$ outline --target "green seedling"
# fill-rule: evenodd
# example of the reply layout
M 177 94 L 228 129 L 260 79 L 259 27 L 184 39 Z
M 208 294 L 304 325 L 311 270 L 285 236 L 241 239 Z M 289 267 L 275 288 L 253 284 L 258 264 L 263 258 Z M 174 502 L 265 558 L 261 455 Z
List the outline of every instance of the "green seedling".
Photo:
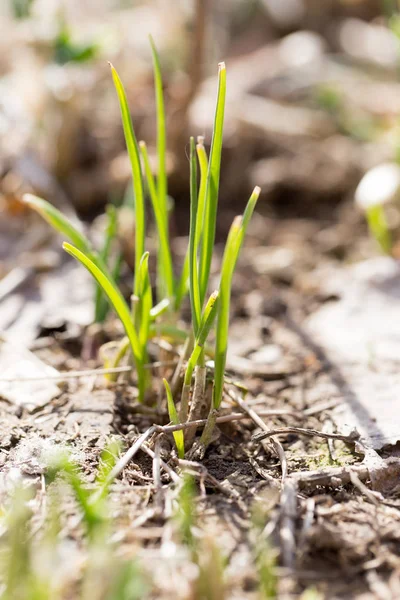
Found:
M 219 301 L 216 331 L 215 356 L 215 364 L 213 398 L 213 405 L 215 409 L 219 409 L 222 399 L 225 367 L 228 342 L 230 302 L 232 279 L 240 251 L 248 225 L 252 215 L 261 190 L 256 186 L 249 200 L 243 217 L 236 217 L 231 227 L 226 245 L 222 263 Z
M 45 200 L 32 194 L 24 194 L 22 201 L 28 206 L 34 210 L 50 225 L 59 233 L 70 240 L 70 241 L 79 251 L 83 253 L 106 275 L 115 282 L 118 281 L 121 263 L 121 257 L 119 256 L 115 263 L 112 276 L 109 272 L 107 265 L 109 261 L 111 245 L 116 235 L 116 209 L 111 205 L 107 208 L 108 218 L 108 224 L 106 230 L 106 234 L 103 248 L 100 252 L 96 252 L 87 238 L 76 226 L 51 204 Z M 107 316 L 108 306 L 104 301 L 104 296 L 102 292 L 101 287 L 97 286 L 95 297 L 95 322 L 103 322 Z
M 139 401 L 143 402 L 151 385 L 149 372 L 145 367 L 148 360 L 148 341 L 155 336 L 162 337 L 173 343 L 184 343 L 187 362 L 180 399 L 179 416 L 181 424 L 189 418 L 206 418 L 206 355 L 214 358 L 215 368 L 212 409 L 217 412 L 222 402 L 229 327 L 229 311 L 232 279 L 246 230 L 260 192 L 256 187 L 242 217 L 236 218 L 229 233 L 223 257 L 219 289 L 207 298 L 216 230 L 226 91 L 226 70 L 223 62 L 218 67 L 218 89 L 210 154 L 208 159 L 202 137 L 190 139 L 190 219 L 189 242 L 180 277 L 174 277 L 169 235 L 168 189 L 166 170 L 166 140 L 165 114 L 160 59 L 151 39 L 156 97 L 158 176 L 152 174 L 146 143 L 137 141 L 129 110 L 127 97 L 119 75 L 112 65 L 111 70 L 119 103 L 124 134 L 131 166 L 135 221 L 135 266 L 132 301 L 130 307 L 119 290 L 115 278 L 108 267 L 111 242 L 115 236 L 117 218 L 115 209 L 109 209 L 106 236 L 102 251 L 96 253 L 86 238 L 61 213 L 42 200 L 28 195 L 24 200 L 38 211 L 50 224 L 70 240 L 62 246 L 90 272 L 97 284 L 96 303 L 96 317 L 100 322 L 106 313 L 106 299 L 121 320 L 126 336 L 118 346 L 114 359 L 107 357 L 107 365 L 116 367 L 130 349 L 135 364 L 139 395 Z M 149 270 L 149 255 L 146 251 L 145 206 L 145 182 L 154 215 L 158 240 L 157 269 L 157 303 L 154 307 Z M 189 292 L 192 319 L 192 331 L 183 331 L 176 326 L 177 315 L 184 297 Z M 178 415 L 171 389 L 167 386 L 167 404 L 171 421 L 178 423 Z M 182 432 L 176 432 L 175 439 L 179 456 L 183 456 L 184 437 Z M 216 320 L 215 349 L 211 348 L 209 341 Z M 188 430 L 188 438 L 190 443 L 195 431 Z M 190 394 L 194 374 L 194 392 Z M 213 424 L 211 420 L 207 431 L 211 432 Z
M 143 401 L 146 385 L 146 376 L 144 368 L 144 363 L 143 348 L 133 322 L 132 315 L 126 302 L 116 285 L 101 269 L 82 252 L 67 242 L 64 242 L 63 248 L 83 265 L 91 274 L 107 296 L 110 302 L 122 323 L 128 338 L 135 362 L 137 372 L 139 393 L 139 399 Z M 140 282 L 140 277 L 136 276 L 136 281 Z M 139 269 L 141 264 L 139 261 Z

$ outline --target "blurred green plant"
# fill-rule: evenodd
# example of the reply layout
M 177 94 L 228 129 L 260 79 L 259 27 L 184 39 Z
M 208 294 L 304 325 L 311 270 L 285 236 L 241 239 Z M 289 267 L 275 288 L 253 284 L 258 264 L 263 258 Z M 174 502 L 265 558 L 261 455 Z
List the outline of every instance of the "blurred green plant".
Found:
M 199 529 L 196 506 L 196 490 L 195 483 L 191 475 L 184 473 L 176 504 L 173 518 L 180 543 L 186 545 L 189 551 L 191 560 L 197 567 L 197 575 L 193 583 L 192 597 L 204 600 L 224 600 L 226 596 L 226 585 L 224 577 L 226 562 L 217 544 L 211 537 Z
M 34 1 L 35 0 L 10 0 L 10 3 L 13 16 L 17 19 L 25 19 L 30 17 Z
M 96 43 L 78 43 L 73 40 L 72 32 L 65 22 L 62 20 L 58 33 L 53 42 L 54 50 L 54 61 L 62 66 L 70 62 L 79 63 L 87 62 L 97 57 L 100 49 L 99 45 Z
M 108 506 L 109 484 L 109 474 L 114 466 L 120 445 L 113 441 L 102 453 L 94 486 L 88 487 L 79 469 L 73 462 L 67 453 L 60 452 L 53 458 L 46 471 L 47 510 L 43 527 L 39 528 L 32 522 L 33 512 L 31 508 L 35 493 L 34 487 L 17 486 L 0 516 L 3 532 L 0 538 L 0 584 L 2 588 L 1 597 L 5 600 L 60 600 L 70 595 L 73 588 L 73 597 L 83 600 L 140 600 L 147 596 L 149 585 L 135 558 L 128 560 L 117 557 L 115 544 L 110 542 L 112 525 Z M 65 577 L 63 545 L 65 541 L 61 534 L 61 510 L 65 484 L 71 489 L 81 515 L 85 538 L 85 559 L 81 576 L 77 582 L 78 570 Z

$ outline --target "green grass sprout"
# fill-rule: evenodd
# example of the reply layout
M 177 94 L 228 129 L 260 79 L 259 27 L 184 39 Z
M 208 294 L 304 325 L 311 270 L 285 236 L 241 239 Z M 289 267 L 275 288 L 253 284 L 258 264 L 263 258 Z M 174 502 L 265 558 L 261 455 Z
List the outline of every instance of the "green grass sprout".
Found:
M 135 203 L 135 275 L 134 294 L 138 297 L 137 280 L 137 275 L 139 271 L 140 263 L 142 257 L 145 251 L 145 218 L 144 191 L 139 149 L 136 137 L 134 131 L 130 114 L 125 90 L 118 74 L 114 67 L 110 64 L 111 70 L 114 83 L 117 93 L 120 106 L 121 115 L 126 145 L 131 165 Z
M 211 266 L 212 257 L 214 246 L 218 200 L 219 185 L 221 161 L 224 115 L 225 109 L 226 87 L 226 72 L 225 63 L 220 63 L 218 75 L 218 90 L 213 132 L 207 176 L 206 192 L 207 198 L 205 211 L 203 237 L 201 252 L 200 269 L 200 279 L 201 297 L 203 302 L 206 295 Z
M 215 354 L 215 363 L 213 397 L 213 408 L 219 409 L 222 399 L 225 367 L 228 342 L 230 302 L 232 279 L 245 233 L 256 203 L 260 193 L 260 188 L 256 186 L 249 200 L 243 216 L 235 218 L 230 230 L 226 244 L 222 263 L 221 272 L 220 291 L 217 322 L 216 329 Z
M 143 367 L 143 354 L 142 356 L 140 341 L 132 321 L 130 310 L 126 302 L 118 288 L 91 259 L 78 249 L 65 241 L 63 245 L 64 250 L 76 259 L 90 272 L 109 299 L 110 302 L 122 323 L 129 340 L 137 371 L 139 390 L 139 399 L 143 401 L 145 389 L 145 373 Z
M 163 382 L 166 390 L 167 400 L 167 405 L 170 421 L 175 425 L 181 424 L 180 422 L 173 398 L 170 386 L 167 380 L 164 377 Z M 184 441 L 184 435 L 183 430 L 180 430 L 173 432 L 173 435 L 177 450 L 179 459 L 183 459 L 185 454 Z
M 157 278 L 160 282 L 159 287 L 163 292 L 159 292 L 160 300 L 164 297 L 168 299 L 172 299 L 174 295 L 174 278 L 168 230 L 168 221 L 165 207 L 163 207 L 160 201 L 160 195 L 157 191 L 149 160 L 147 146 L 143 140 L 139 144 L 143 161 L 150 198 L 152 205 L 155 218 L 159 242 Z
M 26 205 L 33 209 L 50 225 L 58 232 L 66 237 L 82 252 L 88 255 L 92 255 L 93 251 L 90 243 L 86 237 L 56 208 L 52 204 L 41 198 L 32 194 L 24 194 L 22 200 Z
M 201 302 L 198 275 L 196 237 L 197 211 L 198 202 L 197 183 L 197 167 L 194 138 L 190 138 L 190 220 L 189 243 L 189 284 L 194 338 L 197 334 L 201 317 Z
M 153 64 L 156 99 L 157 127 L 157 142 L 158 164 L 157 189 L 160 207 L 163 212 L 165 222 L 167 223 L 167 185 L 166 162 L 166 123 L 164 101 L 162 77 L 159 56 L 155 45 L 152 36 L 149 36 L 153 59 Z
M 121 264 L 119 254 L 113 268 L 109 268 L 111 249 L 117 230 L 117 208 L 108 207 L 108 221 L 102 251 L 95 251 L 85 236 L 55 208 L 45 201 L 31 195 L 25 196 L 25 202 L 40 213 L 52 226 L 69 239 L 71 243 L 64 243 L 64 249 L 85 266 L 97 283 L 96 302 L 96 320 L 100 322 L 104 320 L 110 305 L 122 322 L 126 335 L 113 349 L 114 355 L 103 353 L 108 365 L 117 367 L 130 349 L 136 369 L 139 401 L 144 402 L 147 390 L 151 391 L 150 370 L 144 368 L 148 361 L 148 342 L 155 336 L 173 344 L 183 344 L 182 364 L 184 375 L 180 396 L 179 417 L 181 424 L 190 417 L 205 418 L 209 409 L 206 399 L 206 355 L 215 359 L 213 398 L 208 425 L 200 442 L 206 447 L 205 439 L 211 431 L 222 400 L 229 329 L 229 315 L 232 279 L 245 234 L 260 192 L 258 186 L 254 190 L 241 217 L 235 218 L 229 233 L 222 261 L 219 290 L 211 294 L 206 302 L 215 243 L 226 93 L 226 71 L 224 62 L 218 65 L 218 88 L 209 158 L 205 149 L 203 137 L 190 138 L 190 218 L 189 241 L 180 278 L 175 282 L 169 235 L 168 188 L 166 165 L 166 122 L 160 59 L 151 37 L 156 102 L 158 167 L 156 178 L 153 174 L 145 141 L 137 142 L 124 88 L 116 69 L 111 65 L 112 76 L 117 93 L 126 145 L 131 165 L 135 223 L 135 262 L 133 290 L 130 308 L 117 286 L 116 280 Z M 153 209 L 158 239 L 157 270 L 157 302 L 154 306 L 149 269 L 149 254 L 145 249 L 145 203 L 144 182 Z M 192 328 L 189 332 L 177 326 L 178 312 L 187 293 L 190 301 Z M 171 419 L 176 423 L 177 413 L 170 390 L 167 386 L 167 405 Z M 208 339 L 214 327 L 216 333 L 214 349 L 209 343 Z M 186 432 L 186 443 L 190 445 L 196 429 Z M 183 453 L 183 442 L 177 441 L 178 452 Z M 174 437 L 183 441 L 183 432 Z M 174 395 L 179 376 L 174 379 Z M 114 382 L 118 376 L 110 375 L 109 380 Z
M 104 265 L 109 265 L 111 246 L 117 234 L 117 211 L 115 205 L 109 204 L 106 210 L 108 220 L 105 235 L 104 244 L 100 253 L 100 257 Z M 97 285 L 95 299 L 95 320 L 98 324 L 104 322 L 108 312 L 109 305 L 100 287 Z M 113 278 L 116 283 L 118 282 L 121 262 L 121 254 L 117 258 L 112 274 Z

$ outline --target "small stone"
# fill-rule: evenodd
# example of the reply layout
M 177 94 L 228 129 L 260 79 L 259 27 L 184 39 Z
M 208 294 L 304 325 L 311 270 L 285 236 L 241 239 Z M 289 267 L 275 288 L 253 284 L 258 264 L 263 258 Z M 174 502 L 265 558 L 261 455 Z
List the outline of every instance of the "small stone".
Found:
M 371 169 L 364 175 L 357 188 L 355 194 L 355 200 L 357 205 L 364 211 L 374 206 L 386 204 L 393 202 L 398 202 L 400 199 L 400 166 L 394 163 L 385 163 Z

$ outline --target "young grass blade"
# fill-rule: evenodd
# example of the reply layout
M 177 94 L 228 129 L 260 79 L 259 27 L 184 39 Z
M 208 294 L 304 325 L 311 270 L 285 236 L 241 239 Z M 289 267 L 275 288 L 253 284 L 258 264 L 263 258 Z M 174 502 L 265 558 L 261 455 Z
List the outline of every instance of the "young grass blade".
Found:
M 226 360 L 229 320 L 231 285 L 237 251 L 239 246 L 238 241 L 242 224 L 242 217 L 236 217 L 233 222 L 229 233 L 225 248 L 221 271 L 220 292 L 216 333 L 215 349 L 215 367 L 214 372 L 213 405 L 217 410 L 221 404 L 222 398 L 225 366 Z
M 129 340 L 134 358 L 137 372 L 139 387 L 139 398 L 142 402 L 144 393 L 144 373 L 142 355 L 140 343 L 135 329 L 132 323 L 130 311 L 128 306 L 119 290 L 113 281 L 112 281 L 82 252 L 67 242 L 64 242 L 63 247 L 66 251 L 80 262 L 89 271 L 108 297 L 110 302 L 122 323 Z
M 131 164 L 135 202 L 135 281 L 134 292 L 137 296 L 137 275 L 139 270 L 140 262 L 145 250 L 145 213 L 143 184 L 139 150 L 132 123 L 125 91 L 116 69 L 110 64 L 114 83 L 118 96 L 125 139 L 129 157 Z
M 199 254 L 200 246 L 204 224 L 204 219 L 206 200 L 208 160 L 205 148 L 203 142 L 203 137 L 199 136 L 197 145 L 196 146 L 197 155 L 200 167 L 200 186 L 198 196 L 196 223 L 195 247 L 197 256 Z M 188 290 L 189 272 L 189 259 L 190 247 L 189 247 L 185 256 L 184 264 L 179 282 L 177 286 L 175 297 L 175 310 L 179 311 L 182 301 Z
M 242 219 L 242 224 L 239 235 L 238 242 L 239 246 L 237 250 L 235 262 L 233 266 L 233 270 L 235 269 L 240 250 L 242 244 L 251 218 L 253 213 L 261 191 L 261 187 L 256 186 L 253 191 L 247 203 Z
M 156 188 L 153 175 L 151 169 L 147 149 L 145 142 L 141 141 L 139 144 L 143 160 L 150 198 L 154 213 L 159 240 L 159 244 L 158 265 L 157 274 L 162 292 L 161 298 L 166 295 L 168 299 L 172 298 L 174 293 L 174 281 L 172 260 L 169 241 L 168 226 L 168 221 L 164 214 L 164 208 L 161 203 Z
M 58 232 L 65 236 L 82 252 L 88 254 L 92 254 L 92 248 L 90 243 L 87 239 L 60 211 L 47 201 L 41 198 L 31 194 L 24 194 L 22 199 L 24 203 L 33 209 Z
M 163 88 L 160 63 L 159 56 L 153 40 L 151 36 L 149 36 L 152 52 L 156 99 L 157 125 L 157 142 L 158 166 L 157 189 L 160 207 L 162 211 L 166 228 L 168 223 L 167 210 L 167 187 L 166 164 L 166 126 L 164 102 Z
M 148 267 L 149 253 L 145 252 L 141 260 L 138 276 L 139 278 L 138 288 L 139 294 L 139 309 L 138 311 L 140 316 L 139 333 L 139 341 L 142 351 L 142 356 L 145 356 L 150 327 L 150 313 L 152 306 L 152 294 Z
M 179 418 L 176 409 L 173 399 L 171 390 L 169 384 L 166 379 L 163 379 L 164 385 L 166 390 L 167 398 L 167 402 L 169 417 L 172 423 L 176 425 L 180 424 Z M 185 454 L 184 445 L 184 435 L 183 430 L 173 432 L 174 439 L 177 449 L 179 459 L 183 459 Z
M 189 243 L 189 270 L 190 298 L 193 326 L 194 336 L 197 336 L 201 315 L 201 310 L 200 293 L 198 275 L 197 257 L 196 246 L 196 227 L 198 200 L 197 183 L 197 167 L 194 138 L 192 136 L 190 139 L 190 220 Z
M 106 209 L 108 221 L 105 233 L 105 238 L 103 247 L 100 256 L 106 266 L 108 263 L 111 246 L 117 232 L 117 211 L 114 205 L 109 204 Z M 109 305 L 100 287 L 97 285 L 95 300 L 95 321 L 98 323 L 103 323 L 107 315 Z
M 200 265 L 200 278 L 201 300 L 204 301 L 207 289 L 215 238 L 216 221 L 221 161 L 223 130 L 226 90 L 226 71 L 224 62 L 219 64 L 218 91 L 216 109 L 207 178 L 207 202 L 205 214 L 203 240 L 202 245 Z
M 204 144 L 204 138 L 200 135 L 197 140 L 196 150 L 200 168 L 200 184 L 198 197 L 198 201 L 196 223 L 196 239 L 195 243 L 196 247 L 196 253 L 199 249 L 199 246 L 203 230 L 204 222 L 204 217 L 206 202 L 208 159 Z
M 243 240 L 261 190 L 257 185 L 253 191 L 248 202 L 243 217 L 236 217 L 231 227 L 226 244 L 222 263 L 217 325 L 216 330 L 215 355 L 215 364 L 213 397 L 213 405 L 215 409 L 219 408 L 222 398 L 228 339 L 230 303 L 232 276 L 234 272 Z
M 188 362 L 188 366 L 190 365 L 192 372 L 197 363 L 201 353 L 203 352 L 205 343 L 207 339 L 217 314 L 219 291 L 214 291 L 211 295 L 205 307 L 199 328 L 198 334 L 195 340 L 194 348 Z M 190 385 L 191 378 L 191 374 L 189 379 L 188 375 L 188 382 Z M 187 383 L 186 378 L 185 374 L 185 383 Z
M 175 311 L 179 312 L 184 297 L 186 296 L 188 290 L 189 272 L 189 248 L 186 253 L 182 270 L 176 289 L 175 296 Z

